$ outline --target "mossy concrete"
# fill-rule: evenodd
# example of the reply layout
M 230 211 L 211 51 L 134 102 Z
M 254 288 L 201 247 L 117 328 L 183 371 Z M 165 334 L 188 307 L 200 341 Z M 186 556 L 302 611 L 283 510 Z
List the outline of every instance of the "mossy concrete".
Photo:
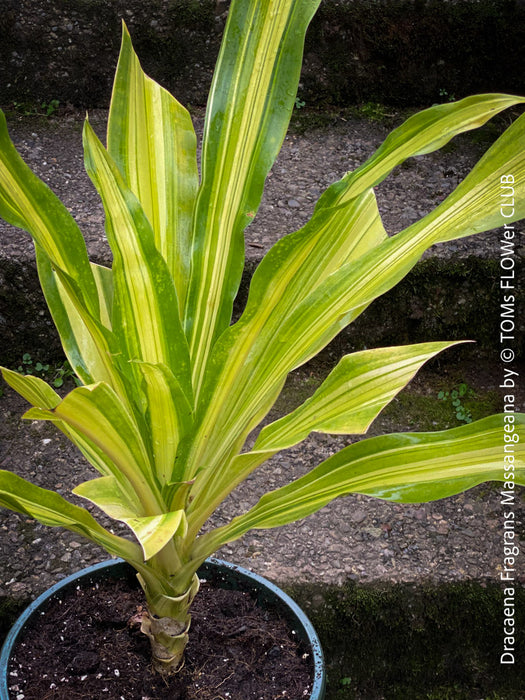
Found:
M 400 584 L 360 585 L 350 581 L 342 586 L 327 587 L 299 586 L 287 589 L 308 615 L 319 633 L 327 662 L 328 672 L 327 700 L 377 700 L 384 697 L 390 700 L 499 700 L 522 700 L 525 686 L 525 588 L 515 588 L 515 622 L 517 631 L 515 665 L 500 664 L 500 657 L 503 651 L 503 587 L 493 583 L 467 581 L 462 583 L 408 585 Z
M 435 258 L 421 261 L 396 287 L 372 303 L 370 307 L 332 342 L 331 348 L 340 354 L 369 347 L 439 340 L 454 340 L 475 339 L 480 353 L 495 353 L 500 345 L 499 330 L 501 296 L 499 290 L 500 269 L 498 261 L 473 257 L 457 261 Z M 0 363 L 10 366 L 19 362 L 25 351 L 44 361 L 59 361 L 62 357 L 60 342 L 40 290 L 36 270 L 31 264 L 0 256 L 0 328 L 2 335 L 2 346 L 0 350 Z M 238 317 L 246 301 L 251 277 L 257 262 L 251 259 L 247 263 L 235 310 L 235 317 Z M 523 356 L 525 339 L 525 318 L 517 316 L 516 321 L 516 338 L 512 345 L 518 358 Z M 517 258 L 516 309 L 525 308 L 525 287 L 522 265 Z

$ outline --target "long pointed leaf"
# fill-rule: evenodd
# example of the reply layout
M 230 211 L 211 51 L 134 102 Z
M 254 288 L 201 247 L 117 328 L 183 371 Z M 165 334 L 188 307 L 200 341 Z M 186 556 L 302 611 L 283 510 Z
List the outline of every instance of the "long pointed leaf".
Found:
M 125 364 L 120 361 L 120 355 L 115 338 L 106 324 L 110 321 L 108 305 L 110 301 L 109 276 L 110 271 L 102 272 L 102 268 L 92 267 L 100 295 L 104 295 L 100 305 L 100 321 L 94 318 L 80 301 L 64 273 L 60 274 L 58 270 L 54 269 L 46 253 L 37 244 L 36 257 L 40 282 L 55 324 L 59 332 L 63 347 L 71 366 L 84 384 L 100 381 L 105 381 L 122 397 L 126 396 L 126 391 L 121 373 L 125 375 L 129 374 Z
M 165 510 L 151 466 L 151 460 L 138 428 L 131 415 L 115 393 L 104 383 L 76 388 L 65 397 L 53 410 L 31 409 L 25 414 L 26 418 L 63 422 L 80 433 L 106 455 L 111 462 L 132 486 L 143 507 L 143 511 L 140 515 L 158 515 Z
M 2 375 L 7 384 L 35 407 L 53 410 L 61 401 L 61 397 L 44 381 L 40 378 L 32 375 L 23 375 L 4 367 L 0 367 Z
M 410 157 L 427 154 L 437 150 L 446 144 L 456 135 L 480 127 L 497 114 L 512 106 L 525 103 L 525 97 L 503 94 L 491 93 L 470 96 L 460 101 L 432 106 L 410 117 L 399 127 L 392 131 L 377 151 L 362 165 L 326 191 L 319 200 L 316 209 L 328 208 L 339 206 L 361 194 L 365 190 L 378 184 L 398 165 Z
M 315 512 L 335 498 L 350 493 L 359 493 L 397 502 L 423 502 L 440 499 L 457 493 L 489 480 L 504 481 L 503 459 L 504 429 L 508 416 L 499 415 L 446 431 L 433 433 L 395 434 L 360 441 L 344 449 L 321 464 L 306 475 L 286 486 L 264 495 L 256 505 L 245 514 L 233 519 L 231 523 L 202 537 L 196 548 L 200 556 L 209 548 L 213 552 L 216 547 L 239 537 L 250 529 L 274 527 L 295 521 Z M 514 414 L 513 428 L 520 437 L 513 452 L 514 483 L 525 484 L 525 414 Z
M 54 265 L 61 269 L 77 283 L 87 309 L 96 317 L 98 316 L 98 297 L 83 237 L 75 221 L 66 208 L 43 181 L 34 174 L 19 155 L 9 137 L 4 113 L 0 109 L 0 216 L 13 225 L 26 230 L 43 249 Z
M 303 441 L 312 431 L 336 434 L 361 434 L 366 432 L 371 423 L 383 409 L 415 375 L 422 365 L 441 351 L 456 344 L 455 342 L 435 342 L 414 345 L 383 348 L 362 351 L 343 357 L 312 397 L 290 414 L 263 428 L 252 450 L 281 450 Z
M 122 44 L 115 79 L 108 123 L 108 150 L 118 166 L 126 184 L 137 197 L 154 231 L 155 244 L 166 262 L 176 285 L 181 317 L 189 279 L 192 215 L 198 184 L 198 174 L 196 156 L 196 137 L 189 113 L 165 90 L 143 72 L 132 46 L 127 28 L 123 25 Z
M 525 115 L 522 115 L 496 142 L 461 185 L 433 212 L 406 230 L 366 251 L 358 260 L 346 263 L 327 277 L 286 314 L 269 314 L 266 304 L 247 310 L 247 316 L 225 333 L 217 348 L 214 369 L 209 391 L 203 397 L 204 415 L 189 463 L 194 465 L 211 463 L 214 454 L 222 457 L 225 451 L 239 449 L 243 439 L 271 406 L 287 373 L 306 361 L 320 350 L 370 302 L 395 285 L 416 263 L 427 248 L 439 241 L 449 240 L 493 228 L 504 223 L 509 223 L 525 216 Z M 512 218 L 505 218 L 500 211 L 500 178 L 509 171 L 514 174 L 515 207 Z M 227 405 L 235 406 L 236 421 L 224 424 L 231 412 L 224 410 Z M 347 206 L 353 211 L 355 199 L 334 208 L 339 215 Z M 319 218 L 331 216 L 331 208 L 321 209 Z M 272 285 L 263 279 L 261 283 L 272 290 Z M 270 295 L 265 301 L 276 306 Z
M 194 227 L 191 279 L 185 317 L 185 326 L 189 335 L 195 387 L 197 394 L 214 340 L 230 321 L 232 305 L 241 277 L 244 255 L 243 230 L 253 217 L 260 203 L 265 178 L 281 146 L 293 106 L 298 83 L 306 28 L 320 0 L 269 0 L 265 3 L 248 0 L 233 0 L 209 98 L 203 145 L 202 168 L 202 184 L 199 192 Z
M 434 342 L 414 345 L 376 349 L 359 352 L 344 357 L 312 396 L 294 411 L 262 429 L 251 451 L 237 456 L 212 470 L 204 470 L 197 478 L 192 493 L 192 500 L 188 510 L 190 527 L 197 530 L 229 493 L 257 467 L 279 451 L 286 449 L 302 441 L 313 431 L 337 434 L 360 434 L 366 432 L 370 424 L 384 408 L 414 376 L 424 363 L 441 351 L 457 343 L 451 342 Z
M 5 470 L 0 470 L 0 506 L 5 507 L 33 518 L 46 525 L 54 527 L 60 526 L 86 537 L 100 545 L 112 555 L 122 557 L 130 561 L 142 559 L 141 552 L 137 545 L 107 531 L 83 508 L 73 505 L 56 493 L 39 487 Z
M 126 186 L 116 166 L 86 120 L 84 135 L 86 168 L 103 201 L 106 213 L 106 228 L 113 255 L 114 308 L 113 321 L 114 330 L 129 359 L 167 365 L 175 375 L 191 402 L 192 396 L 188 350 L 186 340 L 178 314 L 177 294 L 165 261 L 156 248 L 151 226 L 135 196 Z

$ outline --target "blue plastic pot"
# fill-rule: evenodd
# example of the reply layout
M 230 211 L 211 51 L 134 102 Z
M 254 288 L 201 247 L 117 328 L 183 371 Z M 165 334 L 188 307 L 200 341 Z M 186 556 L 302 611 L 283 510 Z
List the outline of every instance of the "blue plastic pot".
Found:
M 219 588 L 247 591 L 252 594 L 260 607 L 274 609 L 286 620 L 299 639 L 310 647 L 314 666 L 313 685 L 310 700 L 324 700 L 326 677 L 323 655 L 319 639 L 309 619 L 294 601 L 280 589 L 268 580 L 243 568 L 215 558 L 209 558 L 198 570 L 199 577 L 209 581 Z M 93 582 L 106 578 L 121 578 L 136 582 L 134 569 L 122 560 L 110 560 L 84 569 L 66 578 L 46 591 L 30 604 L 18 619 L 10 631 L 3 645 L 0 656 L 0 700 L 10 700 L 8 690 L 8 668 L 10 656 L 19 638 L 23 636 L 25 626 L 38 616 L 42 610 L 69 589 L 74 590 L 80 583 Z

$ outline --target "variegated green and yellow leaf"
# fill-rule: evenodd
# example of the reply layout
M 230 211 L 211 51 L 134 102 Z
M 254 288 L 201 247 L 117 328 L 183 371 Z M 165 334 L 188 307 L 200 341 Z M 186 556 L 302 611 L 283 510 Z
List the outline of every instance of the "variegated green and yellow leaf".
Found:
M 72 491 L 76 495 L 90 501 L 102 510 L 110 517 L 117 520 L 123 520 L 126 518 L 134 517 L 143 512 L 143 507 L 137 495 L 133 492 L 124 492 L 115 476 L 111 475 L 107 475 L 84 482 L 76 486 Z
M 0 109 L 0 216 L 11 224 L 27 231 L 37 244 L 41 246 L 54 266 L 64 271 L 77 284 L 85 308 L 97 319 L 98 315 L 98 297 L 83 237 L 74 219 L 67 209 L 43 181 L 36 176 L 21 158 L 9 137 L 4 113 Z
M 504 425 L 512 425 L 520 440 L 514 443 L 512 466 L 513 483 L 525 484 L 525 414 L 515 414 L 511 424 L 508 416 L 499 415 L 446 431 L 433 433 L 393 434 L 360 441 L 342 450 L 299 479 L 281 488 L 264 495 L 254 507 L 245 514 L 234 518 L 230 524 L 202 536 L 195 547 L 195 556 L 203 556 L 225 543 L 236 539 L 252 528 L 266 528 L 284 525 L 312 514 L 337 497 L 351 493 L 358 493 L 398 502 L 423 502 L 445 498 L 489 480 L 504 481 L 507 473 L 504 468 Z
M 359 352 L 343 357 L 312 397 L 290 414 L 263 428 L 255 443 L 253 451 L 282 450 L 301 442 L 313 431 L 335 434 L 364 434 L 372 422 L 383 409 L 415 375 L 423 364 L 443 350 L 458 343 L 452 342 L 432 342 L 412 345 L 373 349 Z
M 207 381 L 201 393 L 200 417 L 205 416 L 199 437 L 195 442 L 196 451 L 206 449 L 219 434 L 208 428 L 225 418 L 220 402 L 233 395 L 223 389 L 227 386 L 231 389 L 243 372 L 245 357 L 257 337 L 270 337 L 271 331 L 266 330 L 276 318 L 283 318 L 304 298 L 306 291 L 318 285 L 344 263 L 349 263 L 377 245 L 387 237 L 380 218 L 374 193 L 371 191 L 356 199 L 354 204 L 340 210 L 325 222 L 315 218 L 301 230 L 279 241 L 263 260 L 255 272 L 251 286 L 247 309 L 240 321 L 229 329 L 217 344 Z M 236 417 L 249 421 L 250 429 L 260 421 L 281 390 L 285 377 L 280 377 L 278 381 L 266 386 L 264 394 L 258 396 L 259 404 L 255 412 L 243 413 L 246 403 L 254 405 L 254 396 L 249 393 L 240 392 L 236 399 Z M 231 445 L 227 440 L 227 434 L 223 433 L 219 446 L 215 441 L 210 452 L 230 449 Z M 191 465 L 202 463 L 202 452 L 193 452 L 189 460 L 188 479 L 193 473 Z M 242 428 L 232 438 L 242 444 L 244 437 Z M 226 363 L 227 371 L 221 374 L 216 370 Z M 262 364 L 256 372 L 265 372 Z M 220 375 L 220 387 L 215 385 Z M 245 376 L 249 379 L 247 370 Z
M 134 517 L 123 519 L 133 532 L 140 543 L 143 551 L 145 560 L 149 560 L 158 553 L 172 540 L 174 536 L 184 536 L 187 530 L 186 521 L 186 516 L 184 510 L 178 510 L 156 516 L 145 517 L 141 518 Z
M 73 367 L 83 382 L 106 380 L 120 390 L 119 384 L 107 353 L 109 340 L 101 322 L 99 298 L 96 282 L 81 232 L 70 213 L 46 185 L 34 175 L 18 154 L 8 136 L 5 118 L 2 112 L 0 116 L 0 215 L 12 224 L 25 229 L 30 233 L 35 243 L 40 277 L 45 295 L 57 324 L 65 350 Z M 75 318 L 76 327 L 74 331 L 63 304 L 66 298 L 68 307 Z M 83 349 L 89 352 L 89 362 L 82 355 Z
M 97 543 L 112 555 L 122 557 L 129 561 L 141 561 L 142 557 L 140 548 L 135 544 L 111 533 L 105 529 L 83 508 L 73 505 L 56 493 L 37 486 L 8 471 L 0 470 L 0 506 L 25 514 L 48 526 L 56 527 L 60 526 L 79 534 Z
M 61 401 L 61 397 L 43 380 L 37 376 L 29 375 L 24 375 L 0 366 L 0 370 L 4 379 L 9 386 L 35 407 L 53 410 Z
M 384 144 L 365 164 L 330 187 L 321 198 L 310 222 L 299 231 L 280 240 L 265 257 L 256 271 L 251 285 L 247 308 L 241 320 L 228 331 L 214 357 L 215 366 L 223 362 L 224 347 L 229 347 L 234 336 L 250 334 L 252 338 L 260 333 L 271 315 L 279 322 L 294 309 L 297 304 L 316 289 L 330 274 L 374 248 L 386 238 L 372 190 L 367 189 L 383 180 L 393 167 L 409 157 L 437 149 L 457 134 L 480 125 L 501 110 L 520 102 L 525 98 L 497 94 L 471 97 L 456 103 L 433 107 L 412 117 L 388 137 Z M 237 366 L 243 357 L 237 352 L 240 344 L 250 347 L 242 337 L 237 339 L 236 356 Z M 207 394 L 202 400 L 207 406 L 210 398 Z M 366 304 L 353 312 L 355 317 Z
M 145 384 L 145 394 L 147 401 L 147 418 L 151 435 L 151 441 L 156 475 L 160 484 L 167 485 L 174 481 L 180 480 L 181 475 L 178 470 L 176 463 L 177 452 L 180 441 L 190 430 L 193 416 L 192 408 L 173 374 L 166 365 L 145 363 L 141 361 L 139 368 L 143 375 Z
M 111 269 L 105 266 L 91 263 L 91 267 L 97 288 L 100 308 L 100 320 L 103 325 L 111 331 L 112 325 L 113 289 L 113 274 Z
M 129 189 L 136 195 L 153 229 L 155 244 L 166 262 L 176 286 L 181 318 L 188 285 L 191 253 L 190 247 L 193 209 L 198 185 L 198 174 L 196 156 L 196 138 L 190 114 L 171 95 L 143 72 L 132 46 L 128 31 L 124 24 L 120 55 L 115 78 L 108 123 L 108 151 L 116 163 Z
M 345 265 L 328 278 L 292 312 L 281 328 L 282 336 L 295 339 L 295 345 L 289 357 L 289 364 L 292 368 L 301 364 L 319 351 L 353 316 L 353 309 L 360 308 L 390 289 L 404 277 L 431 245 L 475 234 L 517 221 L 525 216 L 525 115 L 521 115 L 501 136 L 452 194 L 433 211 L 422 219 L 363 255 L 356 266 Z M 501 211 L 501 178 L 513 173 L 515 205 L 510 217 Z M 311 308 L 316 309 L 315 320 L 311 314 Z M 281 354 L 284 364 L 288 364 L 284 358 L 287 352 Z
M 359 195 L 367 189 L 376 186 L 397 166 L 410 157 L 427 154 L 437 150 L 446 144 L 456 135 L 480 127 L 497 114 L 510 107 L 525 103 L 525 97 L 505 94 L 494 93 L 469 96 L 460 101 L 437 105 L 421 111 L 410 117 L 399 127 L 392 131 L 377 151 L 362 165 L 329 188 L 319 200 L 315 210 L 340 206 Z
M 123 399 L 127 394 L 124 376 L 129 375 L 130 371 L 123 362 L 114 336 L 110 330 L 109 307 L 111 289 L 109 279 L 111 271 L 103 272 L 106 268 L 92 266 L 100 301 L 100 321 L 92 317 L 79 300 L 64 274 L 60 274 L 53 267 L 46 253 L 37 244 L 36 254 L 39 278 L 47 303 L 60 336 L 64 350 L 73 370 L 85 385 L 99 381 L 107 382 Z
M 263 428 L 250 451 L 239 455 L 212 470 L 204 470 L 198 476 L 192 492 L 191 504 L 188 509 L 190 527 L 199 529 L 220 502 L 257 467 L 279 451 L 286 449 L 306 439 L 311 432 L 321 432 L 337 434 L 363 434 L 387 404 L 407 385 L 424 363 L 443 350 L 456 344 L 452 342 L 432 342 L 414 345 L 375 349 L 358 352 L 344 357 L 312 396 L 294 411 Z
M 88 460 L 102 475 L 115 478 L 121 491 L 127 495 L 128 500 L 133 501 L 136 497 L 130 484 L 108 456 L 82 433 L 56 417 L 53 422 L 80 450 Z M 35 408 L 47 410 L 51 412 L 61 403 L 62 399 L 45 381 L 38 377 L 31 375 L 22 375 L 6 368 L 0 368 L 6 382 Z
M 228 449 L 232 455 L 239 450 L 245 437 L 272 405 L 287 373 L 317 353 L 369 303 L 396 284 L 416 263 L 427 248 L 437 242 L 466 236 L 517 220 L 525 215 L 525 115 L 517 120 L 491 148 L 461 185 L 433 212 L 409 228 L 365 251 L 357 260 L 348 262 L 320 282 L 299 304 L 270 315 L 266 303 L 247 309 L 247 316 L 225 333 L 218 346 L 212 367 L 217 367 L 203 398 L 204 415 L 189 460 L 189 471 L 199 464 L 209 464 L 217 455 L 221 460 Z M 516 205 L 511 218 L 504 217 L 500 211 L 500 177 L 509 172 L 513 173 Z M 338 215 L 344 207 L 354 208 L 355 199 L 334 208 Z M 331 216 L 331 208 L 320 210 L 319 218 Z M 272 284 L 259 277 L 257 282 L 271 290 Z M 225 410 L 225 406 L 235 406 L 235 419 L 228 418 L 234 411 Z
M 185 314 L 185 326 L 189 337 L 195 389 L 197 394 L 202 381 L 208 358 L 215 339 L 230 322 L 233 301 L 241 278 L 244 256 L 243 230 L 254 216 L 260 202 L 265 178 L 281 146 L 293 107 L 298 83 L 306 28 L 320 0 L 269 0 L 265 2 L 232 2 L 209 98 L 203 142 L 202 167 L 202 182 L 198 197 L 193 231 L 191 279 Z
M 128 481 L 142 506 L 143 512 L 138 515 L 157 515 L 165 510 L 147 447 L 144 443 L 140 430 L 124 404 L 110 387 L 102 383 L 73 389 L 53 410 L 34 408 L 25 413 L 26 418 L 58 422 L 59 427 L 63 423 L 82 435 L 105 455 L 109 461 L 106 466 L 114 465 L 117 470 L 111 470 L 113 476 L 121 475 L 121 488 Z
M 86 121 L 84 135 L 86 169 L 98 190 L 105 207 L 107 236 L 114 255 L 113 274 L 113 330 L 119 340 L 121 348 L 130 360 L 167 365 L 176 377 L 191 402 L 192 396 L 188 349 L 187 344 L 178 313 L 178 304 L 176 290 L 166 263 L 155 246 L 153 231 L 150 224 L 134 194 L 127 188 L 117 167 Z
M 112 477 L 103 477 L 79 484 L 72 492 L 86 499 L 93 503 L 111 517 L 125 523 L 133 532 L 141 546 L 146 560 L 154 556 L 177 534 L 185 535 L 186 519 L 183 509 L 154 516 L 140 517 L 142 508 L 138 498 L 135 503 L 129 501 L 122 493 L 116 480 Z

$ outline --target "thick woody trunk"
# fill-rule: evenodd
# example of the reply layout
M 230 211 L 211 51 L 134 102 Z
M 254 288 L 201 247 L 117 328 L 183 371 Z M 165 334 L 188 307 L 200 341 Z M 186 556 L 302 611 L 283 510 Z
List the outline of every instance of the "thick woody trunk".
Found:
M 180 670 L 184 662 L 184 652 L 188 639 L 188 635 L 191 619 L 189 614 L 184 622 L 168 617 L 158 617 L 150 613 L 142 619 L 141 630 L 149 637 L 151 645 L 154 669 L 164 675 L 171 675 Z
M 199 581 L 197 576 L 195 575 L 189 588 L 181 595 L 176 597 L 157 592 L 156 595 L 151 595 L 151 588 L 143 586 L 147 595 L 148 611 L 142 619 L 141 630 L 150 638 L 154 669 L 164 675 L 171 675 L 180 670 L 184 662 L 184 651 L 188 641 L 188 634 L 191 622 L 190 607 L 199 588 Z

